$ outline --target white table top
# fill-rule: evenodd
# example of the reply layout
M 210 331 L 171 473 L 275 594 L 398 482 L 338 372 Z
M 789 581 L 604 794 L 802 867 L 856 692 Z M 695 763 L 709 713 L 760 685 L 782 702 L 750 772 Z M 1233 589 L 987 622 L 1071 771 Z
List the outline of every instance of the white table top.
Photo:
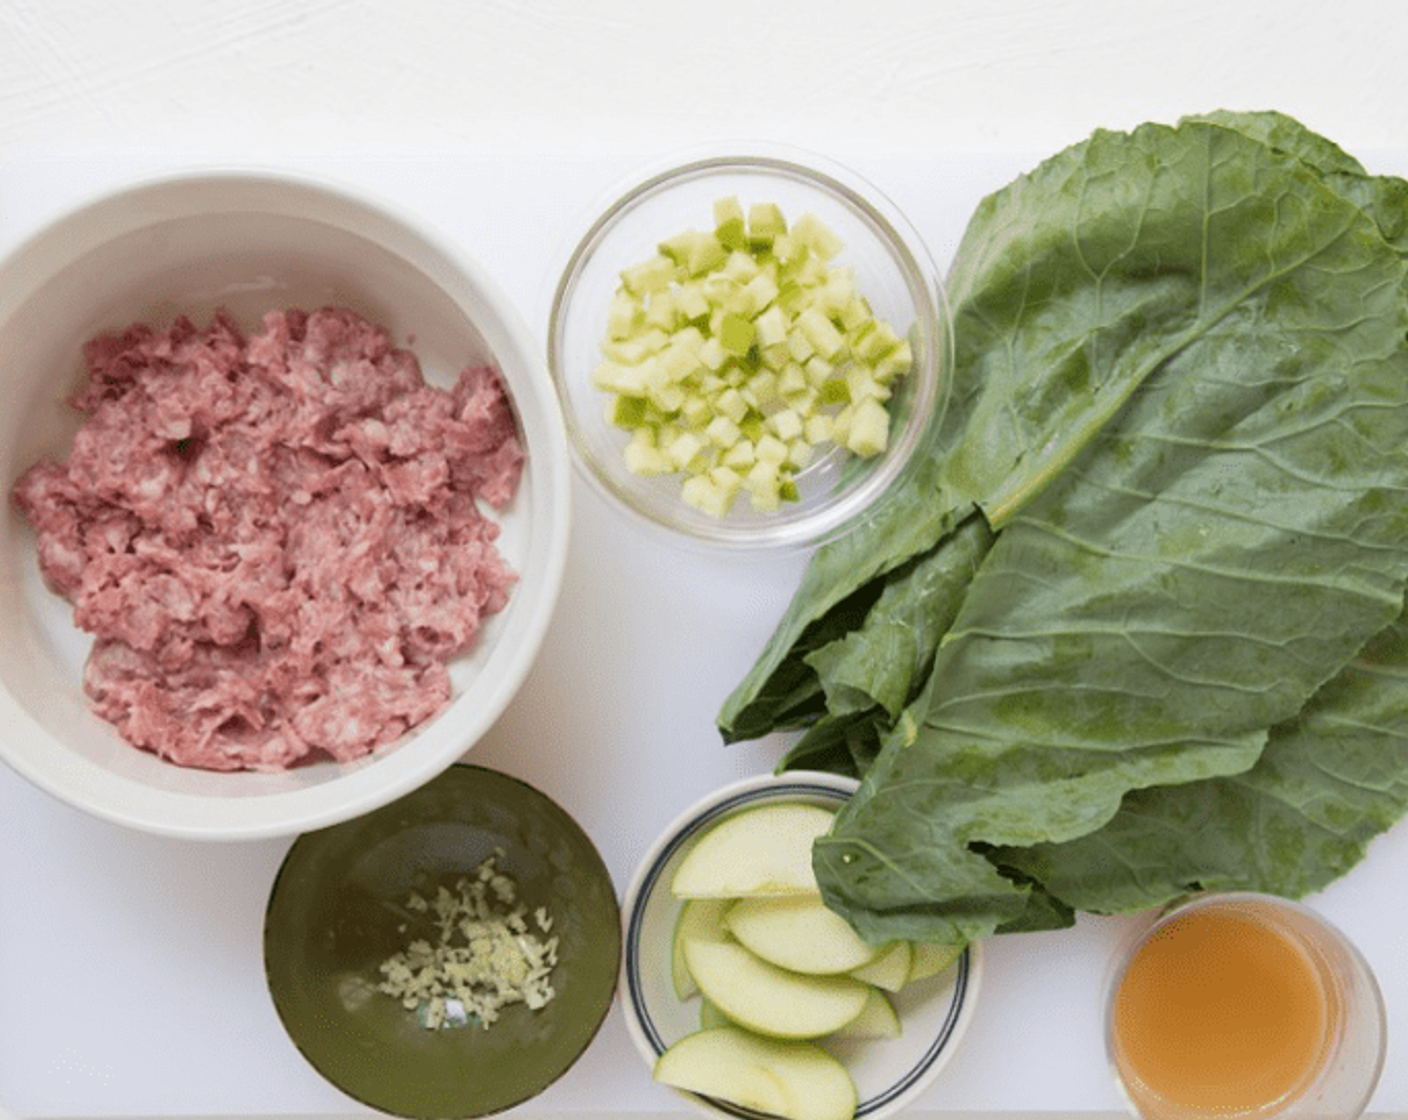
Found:
M 861 171 L 895 200 L 945 265 L 976 201 L 1043 156 L 1099 128 L 1223 107 L 1287 109 L 1378 169 L 1408 175 L 1408 75 L 1401 44 L 1376 5 L 1297 3 L 958 2 L 934 5 L 716 1 L 691 8 L 624 0 L 587 5 L 257 0 L 242 4 L 0 0 L 0 252 L 91 192 L 152 172 L 205 163 L 292 167 L 366 187 L 458 237 L 495 275 L 541 337 L 554 274 L 593 209 L 621 179 L 667 150 L 724 138 L 777 140 L 812 147 Z M 289 840 L 211 846 L 148 837 L 79 815 L 0 766 L 0 1112 L 28 1118 L 139 1116 L 369 1116 L 306 1066 L 284 1034 L 263 987 L 260 933 L 266 895 Z M 570 565 L 554 626 L 532 677 L 473 759 L 523 777 L 563 801 L 595 838 L 622 888 L 648 842 L 688 801 L 725 781 L 772 768 L 780 743 L 721 746 L 712 717 L 779 617 L 805 562 L 801 556 L 759 563 L 669 551 L 578 487 Z M 979 1011 L 962 1049 L 915 1114 L 1110 1114 L 1120 1103 L 1103 1070 L 1096 1003 L 1108 954 L 1126 919 L 1082 920 L 1074 930 L 991 941 Z M 1377 969 L 1392 1019 L 1408 1011 L 1408 944 L 1400 902 L 1408 875 L 1408 824 L 1379 839 L 1360 868 L 1310 901 L 1350 933 Z M 678 1112 L 677 1100 L 650 1082 L 615 1010 L 583 1060 L 520 1115 L 641 1116 Z M 1374 1112 L 1408 1115 L 1408 1043 L 1393 1035 Z

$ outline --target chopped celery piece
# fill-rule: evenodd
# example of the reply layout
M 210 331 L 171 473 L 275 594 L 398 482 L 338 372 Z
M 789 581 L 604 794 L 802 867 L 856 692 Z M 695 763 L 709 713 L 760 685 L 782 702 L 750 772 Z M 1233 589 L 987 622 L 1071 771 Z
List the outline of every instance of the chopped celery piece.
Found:
M 736 195 L 715 200 L 713 208 L 715 238 L 728 250 L 745 250 L 749 244 L 744 210 Z
M 812 306 L 801 312 L 797 320 L 799 326 L 818 355 L 827 360 L 834 360 L 845 346 L 844 336 L 824 313 L 819 308 Z
M 848 381 L 841 379 L 827 379 L 820 387 L 820 392 L 823 402 L 829 404 L 848 404 L 852 399 Z
M 675 276 L 675 265 L 669 258 L 661 254 L 624 269 L 620 274 L 622 282 L 627 292 L 638 295 L 667 289 Z
M 759 202 L 749 206 L 747 218 L 748 230 L 750 243 L 760 247 L 772 245 L 777 237 L 787 232 L 787 223 L 779 206 L 772 202 Z
M 752 345 L 756 332 L 756 326 L 752 321 L 733 313 L 726 313 L 721 320 L 718 335 L 721 344 L 726 352 L 738 356 L 746 355 Z
M 631 433 L 623 451 L 627 467 L 636 474 L 680 474 L 686 503 L 721 518 L 745 492 L 754 510 L 765 511 L 799 498 L 796 476 L 812 462 L 817 448 L 830 444 L 858 455 L 876 455 L 887 445 L 891 383 L 911 369 L 911 344 L 874 315 L 849 267 L 831 263 L 842 250 L 841 240 L 814 215 L 806 212 L 790 224 L 778 204 L 729 196 L 714 201 L 712 228 L 679 232 L 658 241 L 655 254 L 622 270 L 608 310 L 594 386 L 610 396 L 607 421 Z
M 615 396 L 612 418 L 612 423 L 617 426 L 633 430 L 641 427 L 645 422 L 648 411 L 647 401 L 642 397 L 622 395 Z
M 838 236 L 818 218 L 814 214 L 804 213 L 797 219 L 792 228 L 792 233 L 804 244 L 808 247 L 813 255 L 822 262 L 827 262 L 839 254 L 843 246 Z
M 658 247 L 662 253 L 684 269 L 687 275 L 695 276 L 717 267 L 728 256 L 728 250 L 712 232 L 688 230 L 661 242 Z
M 773 414 L 770 419 L 773 432 L 781 439 L 789 442 L 797 439 L 803 435 L 804 429 L 804 420 L 796 411 L 790 408 L 785 408 Z
M 770 347 L 780 344 L 786 345 L 789 332 L 789 319 L 785 312 L 775 304 L 771 304 L 758 316 L 755 322 L 757 340 L 760 347 Z
M 615 293 L 608 310 L 607 326 L 609 339 L 616 340 L 630 339 L 634 334 L 640 319 L 641 311 L 639 303 L 626 289 L 622 288 Z
M 857 403 L 845 445 L 860 456 L 872 456 L 884 450 L 888 441 L 889 416 L 882 404 L 873 398 L 868 397 Z

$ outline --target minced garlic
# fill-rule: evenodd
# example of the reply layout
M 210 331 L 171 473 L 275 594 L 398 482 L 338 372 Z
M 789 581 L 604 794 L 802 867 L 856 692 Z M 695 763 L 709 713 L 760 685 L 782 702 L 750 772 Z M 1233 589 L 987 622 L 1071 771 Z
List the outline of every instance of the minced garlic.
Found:
M 534 1011 L 546 1005 L 554 996 L 550 973 L 557 962 L 558 937 L 540 938 L 550 930 L 553 921 L 543 906 L 533 914 L 537 930 L 530 929 L 524 905 L 517 901 L 516 883 L 496 868 L 501 849 L 480 864 L 472 878 L 459 879 L 453 891 L 441 885 L 432 901 L 415 892 L 405 902 L 406 909 L 432 916 L 439 932 L 435 943 L 420 938 L 379 966 L 384 978 L 376 990 L 400 1000 L 430 1030 L 478 1022 L 487 1030 L 506 1004 L 521 1002 Z

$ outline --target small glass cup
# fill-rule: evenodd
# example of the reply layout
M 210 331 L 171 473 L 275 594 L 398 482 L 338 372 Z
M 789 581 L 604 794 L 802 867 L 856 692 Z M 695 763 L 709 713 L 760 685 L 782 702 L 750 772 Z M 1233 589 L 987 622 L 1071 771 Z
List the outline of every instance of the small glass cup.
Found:
M 1344 934 L 1307 906 L 1274 896 L 1248 892 L 1200 894 L 1172 905 L 1116 955 L 1107 986 L 1105 1028 L 1107 1056 L 1129 1106 L 1142 1120 L 1289 1120 L 1309 1117 L 1346 1120 L 1362 1116 L 1382 1072 L 1387 1036 L 1386 1015 L 1379 987 L 1366 960 Z

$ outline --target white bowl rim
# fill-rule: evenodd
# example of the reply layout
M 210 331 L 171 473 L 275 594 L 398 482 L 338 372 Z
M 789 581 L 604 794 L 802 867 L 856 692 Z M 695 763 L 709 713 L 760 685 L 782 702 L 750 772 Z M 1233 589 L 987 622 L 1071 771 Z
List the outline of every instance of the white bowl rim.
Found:
M 541 647 L 559 599 L 565 573 L 571 522 L 571 468 L 562 415 L 540 346 L 519 310 L 489 273 L 452 236 L 373 191 L 326 176 L 262 165 L 213 164 L 146 174 L 88 192 L 31 231 L 0 257 L 0 277 L 42 254 L 45 242 L 104 208 L 121 206 L 125 201 L 181 187 L 225 184 L 258 190 L 288 189 L 363 211 L 434 256 L 467 280 L 494 310 L 502 344 L 531 365 L 533 376 L 510 388 L 518 402 L 527 394 L 550 440 L 529 448 L 529 470 L 547 482 L 554 501 L 540 500 L 542 523 L 555 548 L 534 553 L 538 594 L 514 616 L 521 638 L 498 654 L 499 683 L 467 721 L 433 751 L 406 750 L 414 743 L 399 744 L 350 765 L 332 781 L 260 796 L 228 798 L 157 789 L 107 771 L 88 760 L 66 752 L 51 769 L 31 764 L 9 747 L 14 736 L 51 738 L 0 684 L 0 759 L 36 788 L 96 818 L 154 835 L 209 841 L 254 840 L 286 836 L 335 824 L 390 802 L 424 784 L 460 759 L 497 719 L 527 677 Z M 6 318 L 28 298 L 28 288 L 13 300 L 0 293 L 0 317 Z
M 860 783 L 854 779 L 823 771 L 795 770 L 741 778 L 716 790 L 680 813 L 660 834 L 641 859 L 622 897 L 622 925 L 625 947 L 622 956 L 621 999 L 628 1035 L 649 1066 L 663 1051 L 666 1045 L 643 1010 L 644 998 L 639 985 L 640 958 L 639 929 L 644 900 L 650 897 L 665 866 L 676 853 L 707 824 L 752 802 L 782 796 L 837 798 L 853 795 Z M 981 942 L 971 942 L 958 961 L 954 995 L 940 1031 L 903 1079 L 874 1096 L 858 1101 L 856 1118 L 886 1117 L 912 1103 L 930 1085 L 956 1050 L 970 1022 L 982 982 L 984 959 Z M 746 1109 L 715 1102 L 691 1093 L 681 1094 L 696 1110 L 712 1116 L 748 1118 L 758 1115 Z

